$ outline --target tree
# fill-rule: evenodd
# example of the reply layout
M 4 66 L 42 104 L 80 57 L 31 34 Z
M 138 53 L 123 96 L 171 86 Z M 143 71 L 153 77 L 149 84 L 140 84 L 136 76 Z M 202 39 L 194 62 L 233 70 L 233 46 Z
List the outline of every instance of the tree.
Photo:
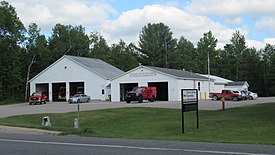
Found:
M 1 57 L 0 66 L 0 98 L 1 100 L 9 98 L 15 99 L 20 97 L 23 93 L 23 89 L 24 82 L 22 81 L 23 77 L 22 70 L 25 69 L 21 67 L 23 66 L 21 59 L 22 54 L 21 49 L 19 45 L 24 41 L 24 37 L 25 29 L 23 23 L 19 19 L 16 12 L 14 7 L 7 2 L 1 0 L 0 7 L 0 18 L 1 16 L 0 23 L 0 59 Z
M 40 72 L 48 66 L 50 62 L 49 57 L 49 52 L 47 48 L 47 42 L 45 36 L 40 34 L 40 28 L 38 28 L 38 25 L 34 23 L 33 23 L 29 25 L 29 26 L 27 34 L 27 40 L 25 48 L 26 51 L 25 56 L 25 62 L 27 70 L 26 76 L 25 95 L 25 99 L 27 99 L 28 91 L 28 82 L 30 78 L 34 76 Z M 32 68 L 33 66 L 33 70 Z
M 198 65 L 198 72 L 200 73 L 204 73 L 204 74 L 208 73 L 208 54 L 209 52 L 210 66 L 211 70 L 211 74 L 216 74 L 217 71 L 216 70 L 217 62 L 216 62 L 218 55 L 217 51 L 215 49 L 217 45 L 218 40 L 214 37 L 211 31 L 207 31 L 209 32 L 204 33 L 202 38 L 199 41 L 197 45 L 197 51 L 198 57 L 197 61 Z
M 111 64 L 124 71 L 127 71 L 134 68 L 134 67 L 138 66 L 138 62 L 135 56 L 134 56 L 132 48 L 123 41 L 121 39 L 120 42 L 117 44 L 113 44 L 111 47 Z
M 265 48 L 261 50 L 262 54 L 263 73 L 262 75 L 263 75 L 264 90 L 263 94 L 266 96 L 275 95 L 275 59 L 275 45 L 266 44 Z
M 84 56 L 88 56 L 89 54 L 89 38 L 85 33 L 85 32 L 84 28 L 80 25 L 81 26 L 76 26 L 74 27 L 70 25 L 66 25 L 56 24 L 52 31 L 52 35 L 49 39 L 49 49 L 52 53 L 53 57 L 53 61 L 54 61 L 67 54 L 67 55 Z
M 89 39 L 90 39 L 89 44 L 90 42 L 90 57 L 100 59 L 106 62 L 110 62 L 110 49 L 106 41 L 103 37 L 102 35 L 97 32 L 92 32 Z
M 231 41 L 231 44 L 227 44 L 224 48 L 227 53 L 229 57 L 228 59 L 232 61 L 230 62 L 231 66 L 230 67 L 231 75 L 235 75 L 234 79 L 232 76 L 232 80 L 236 80 L 236 81 L 245 79 L 245 73 L 241 72 L 244 71 L 244 67 L 243 69 L 245 63 L 243 61 L 243 57 L 244 51 L 245 53 L 247 49 L 245 39 L 246 38 L 242 35 L 241 35 L 240 31 L 236 31 L 233 35 L 230 41 Z
M 171 61 L 169 58 L 172 53 L 175 49 L 177 41 L 172 37 L 172 33 L 169 27 L 165 25 L 162 23 L 152 24 L 150 23 L 148 24 L 142 28 L 142 32 L 139 36 L 139 48 L 138 48 L 141 54 L 142 59 L 141 59 L 143 64 L 148 65 L 162 67 L 169 67 L 169 62 Z
M 172 59 L 170 67 L 172 68 L 179 69 L 184 69 L 188 71 L 197 71 L 197 62 L 196 64 L 197 59 L 197 55 L 196 50 L 192 42 L 183 37 L 181 37 L 178 42 L 176 48 L 175 52 L 172 54 L 171 59 Z

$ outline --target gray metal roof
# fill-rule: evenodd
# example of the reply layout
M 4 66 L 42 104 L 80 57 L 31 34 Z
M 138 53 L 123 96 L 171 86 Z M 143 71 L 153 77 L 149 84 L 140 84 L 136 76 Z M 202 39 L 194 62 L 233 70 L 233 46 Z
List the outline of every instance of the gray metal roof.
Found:
M 232 82 L 234 81 L 230 80 L 220 77 L 214 75 L 210 75 L 210 78 L 214 80 L 213 81 L 216 83 L 214 84 L 227 84 L 228 82 Z M 208 78 L 208 75 L 206 74 L 198 74 L 197 72 L 198 75 L 203 76 L 207 78 Z
M 124 73 L 125 72 L 121 70 L 99 59 L 90 58 L 84 57 L 72 56 L 66 55 L 66 57 L 79 63 L 83 65 L 89 69 L 89 70 L 93 71 L 102 76 L 108 79 L 114 78 L 115 77 L 119 75 Z
M 248 82 L 244 81 L 240 81 L 236 82 L 229 82 L 225 85 L 228 86 L 242 86 L 246 84 Z
M 183 70 L 172 69 L 166 68 L 155 67 L 149 66 L 144 66 L 161 72 L 174 76 L 175 76 L 179 78 L 183 78 L 196 79 L 204 79 L 202 80 L 206 79 L 204 80 L 208 79 L 208 78 L 198 75 L 198 74 Z

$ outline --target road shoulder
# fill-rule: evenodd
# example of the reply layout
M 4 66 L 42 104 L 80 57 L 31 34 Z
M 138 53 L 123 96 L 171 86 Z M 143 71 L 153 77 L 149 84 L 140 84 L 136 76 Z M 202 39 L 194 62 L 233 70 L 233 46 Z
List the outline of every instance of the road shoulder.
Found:
M 61 133 L 62 132 L 54 131 L 40 129 L 28 128 L 16 127 L 6 126 L 0 125 L 0 133 L 16 133 L 27 134 L 42 135 L 57 135 Z

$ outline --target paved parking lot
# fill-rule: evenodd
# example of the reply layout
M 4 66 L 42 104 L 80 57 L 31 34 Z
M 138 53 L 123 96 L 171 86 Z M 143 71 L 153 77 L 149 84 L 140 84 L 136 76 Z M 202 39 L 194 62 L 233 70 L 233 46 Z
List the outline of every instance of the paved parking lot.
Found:
M 27 103 L 11 105 L 0 106 L 0 118 L 17 115 L 27 114 L 42 113 L 62 113 L 74 111 L 77 111 L 77 104 L 70 104 L 66 102 L 49 102 L 44 105 L 33 105 L 31 106 Z M 155 102 L 145 102 L 141 104 L 136 102 L 131 102 L 131 104 L 126 104 L 126 102 L 106 102 L 96 101 L 92 101 L 89 103 L 80 103 L 80 111 L 88 110 L 92 110 L 112 108 L 131 107 L 148 107 L 169 108 L 180 109 L 181 107 L 180 102 L 157 101 Z M 242 106 L 248 106 L 256 104 L 267 103 L 275 103 L 275 97 L 266 97 L 264 98 L 259 98 L 255 100 L 237 101 L 238 102 L 229 101 L 225 101 L 226 108 L 230 108 Z M 199 103 L 199 110 L 217 110 L 221 109 L 221 101 L 201 100 Z

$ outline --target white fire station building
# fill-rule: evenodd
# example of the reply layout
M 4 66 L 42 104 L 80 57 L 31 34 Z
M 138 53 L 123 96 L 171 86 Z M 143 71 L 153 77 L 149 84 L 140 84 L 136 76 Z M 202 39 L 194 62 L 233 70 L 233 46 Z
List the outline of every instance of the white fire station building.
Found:
M 184 70 L 180 70 L 164 68 L 155 67 L 147 66 L 143 66 L 141 65 L 112 79 L 111 82 L 111 97 L 113 102 L 124 101 L 125 93 L 130 90 L 134 87 L 139 86 L 152 86 L 157 87 L 157 95 L 156 100 L 171 101 L 181 101 L 181 89 L 198 89 L 198 94 L 199 98 L 208 98 L 208 94 L 209 86 L 208 78 L 199 75 L 195 73 L 189 72 Z M 213 86 L 213 81 L 211 78 L 211 82 Z
M 123 71 L 101 60 L 89 58 L 65 55 L 59 59 L 44 70 L 40 73 L 30 80 L 30 94 L 37 91 L 42 91 L 46 93 L 50 101 L 56 101 L 60 100 L 60 96 L 65 101 L 69 99 L 69 97 L 77 93 L 83 93 L 89 95 L 91 98 L 91 100 L 107 100 L 111 94 L 110 89 L 110 83 L 111 79 L 120 75 L 124 73 Z
M 116 102 L 123 101 L 126 92 L 132 90 L 133 87 L 140 86 L 152 86 L 157 87 L 157 95 L 156 100 L 169 101 L 181 101 L 181 89 L 198 89 L 199 95 L 198 93 L 199 99 L 208 99 L 209 83 L 208 78 L 199 75 L 188 71 L 164 68 L 145 66 L 141 65 L 127 72 L 125 72 L 101 60 L 89 58 L 65 55 L 59 59 L 33 78 L 30 81 L 30 93 L 38 91 L 42 91 L 46 93 L 50 101 L 58 101 L 61 99 L 66 102 L 69 98 L 69 97 L 77 93 L 83 93 L 89 95 L 92 100 L 108 100 L 111 96 L 111 101 Z M 214 82 L 211 78 L 210 86 L 214 84 Z

